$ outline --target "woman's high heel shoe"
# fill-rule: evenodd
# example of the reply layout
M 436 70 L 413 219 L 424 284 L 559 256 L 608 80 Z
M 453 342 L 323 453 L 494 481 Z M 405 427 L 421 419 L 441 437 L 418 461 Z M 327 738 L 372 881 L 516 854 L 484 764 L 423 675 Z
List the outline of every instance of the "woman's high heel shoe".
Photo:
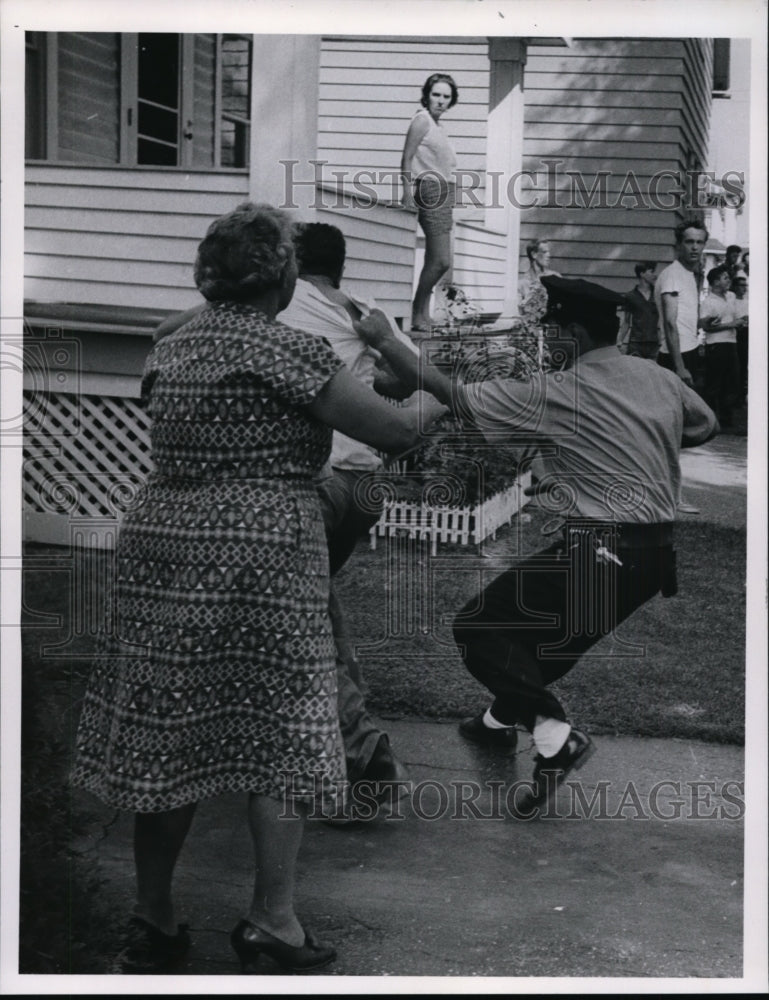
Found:
M 241 963 L 241 968 L 244 973 L 253 972 L 260 955 L 264 954 L 271 958 L 287 972 L 299 973 L 319 969 L 335 960 L 337 952 L 332 947 L 320 945 L 311 934 L 305 932 L 305 943 L 300 946 L 292 946 L 246 920 L 241 920 L 232 932 L 230 941 Z

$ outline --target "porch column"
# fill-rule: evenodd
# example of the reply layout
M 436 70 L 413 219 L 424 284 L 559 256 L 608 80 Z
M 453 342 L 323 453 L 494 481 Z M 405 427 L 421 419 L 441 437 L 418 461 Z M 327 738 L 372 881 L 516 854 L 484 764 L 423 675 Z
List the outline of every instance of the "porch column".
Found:
M 312 221 L 315 214 L 315 170 L 312 161 L 317 159 L 318 105 L 320 36 L 255 34 L 253 38 L 251 121 L 249 190 L 251 199 L 287 209 L 300 221 Z
M 506 235 L 504 300 L 501 318 L 508 318 L 518 314 L 517 300 L 520 228 L 520 210 L 508 194 L 508 183 L 522 168 L 522 159 L 524 123 L 524 69 L 526 61 L 526 39 L 489 37 L 490 80 L 487 153 L 487 172 L 501 175 L 495 180 L 492 175 L 488 179 L 485 221 L 488 228 Z M 514 193 L 518 194 L 520 185 L 516 183 Z

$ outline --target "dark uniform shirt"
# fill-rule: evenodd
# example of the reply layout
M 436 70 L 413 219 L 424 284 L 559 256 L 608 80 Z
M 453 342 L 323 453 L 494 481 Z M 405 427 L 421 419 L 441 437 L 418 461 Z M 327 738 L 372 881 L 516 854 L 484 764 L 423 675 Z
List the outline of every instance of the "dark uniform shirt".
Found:
M 603 347 L 584 354 L 566 371 L 539 375 L 527 382 L 504 380 L 466 384 L 460 392 L 464 406 L 490 442 L 514 443 L 516 434 L 532 434 L 550 446 L 542 456 L 543 481 L 560 484 L 565 496 L 571 497 L 565 515 L 608 522 L 660 523 L 674 521 L 681 478 L 679 460 L 680 445 L 700 444 L 712 435 L 717 421 L 708 406 L 674 374 L 656 365 L 647 365 L 639 359 L 621 355 L 615 347 Z

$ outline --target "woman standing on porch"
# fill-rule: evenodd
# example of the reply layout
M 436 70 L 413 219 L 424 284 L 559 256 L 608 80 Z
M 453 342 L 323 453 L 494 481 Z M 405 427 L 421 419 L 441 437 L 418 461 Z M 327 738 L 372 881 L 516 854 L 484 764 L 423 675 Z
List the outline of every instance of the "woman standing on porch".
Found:
M 143 389 L 152 421 L 153 474 L 121 525 L 117 555 L 117 622 L 112 635 L 104 635 L 83 702 L 72 780 L 110 805 L 133 812 L 137 898 L 126 945 L 112 971 L 127 973 L 167 972 L 179 964 L 191 944 L 185 926 L 177 923 L 171 880 L 198 801 L 225 793 L 246 792 L 256 865 L 252 900 L 230 938 L 245 972 L 264 954 L 292 973 L 320 968 L 335 958 L 334 948 L 317 943 L 296 918 L 293 895 L 296 860 L 310 804 L 336 812 L 346 774 L 338 720 L 334 643 L 328 616 L 329 584 L 327 543 L 314 478 L 329 455 L 333 428 L 381 450 L 403 451 L 418 441 L 420 413 L 391 406 L 349 372 L 324 340 L 285 326 L 274 319 L 291 301 L 297 276 L 289 217 L 273 208 L 247 203 L 213 223 L 199 247 L 195 280 L 208 303 L 192 319 L 156 344 L 146 364 Z M 420 416 L 430 422 L 444 407 L 429 403 Z
M 414 116 L 407 132 L 401 163 L 403 189 L 402 202 L 405 207 L 417 208 L 419 223 L 425 235 L 425 257 L 412 307 L 411 332 L 427 332 L 431 331 L 430 301 L 434 286 L 452 266 L 452 237 L 456 158 L 454 151 L 440 123 L 441 116 L 458 102 L 458 88 L 450 75 L 435 72 L 426 81 L 422 89 L 421 108 Z

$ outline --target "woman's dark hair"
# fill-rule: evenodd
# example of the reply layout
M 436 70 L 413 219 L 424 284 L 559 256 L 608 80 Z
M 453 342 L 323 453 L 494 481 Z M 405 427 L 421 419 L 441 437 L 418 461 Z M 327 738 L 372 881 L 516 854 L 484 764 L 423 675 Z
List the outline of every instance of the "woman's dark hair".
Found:
M 656 262 L 650 261 L 644 261 L 635 265 L 634 270 L 636 277 L 640 278 L 640 275 L 650 270 L 653 270 L 657 267 Z
M 451 90 L 451 100 L 448 108 L 452 107 L 458 102 L 459 96 L 459 91 L 453 79 L 450 75 L 443 73 L 433 73 L 426 81 L 422 88 L 421 104 L 425 107 L 429 107 L 429 96 L 433 86 L 439 82 L 444 82 L 448 84 Z
M 526 252 L 529 262 L 533 260 L 534 256 L 541 248 L 543 244 L 548 245 L 550 240 L 544 239 L 536 239 L 529 242 L 526 247 Z
M 297 223 L 293 229 L 293 239 L 299 273 L 324 275 L 332 279 L 338 289 L 343 271 L 346 251 L 344 235 L 338 227 L 323 223 Z
M 279 285 L 286 263 L 295 256 L 291 239 L 291 222 L 287 214 L 268 205 L 246 202 L 213 222 L 199 246 L 194 269 L 195 282 L 202 295 L 210 301 L 242 301 L 261 294 Z

